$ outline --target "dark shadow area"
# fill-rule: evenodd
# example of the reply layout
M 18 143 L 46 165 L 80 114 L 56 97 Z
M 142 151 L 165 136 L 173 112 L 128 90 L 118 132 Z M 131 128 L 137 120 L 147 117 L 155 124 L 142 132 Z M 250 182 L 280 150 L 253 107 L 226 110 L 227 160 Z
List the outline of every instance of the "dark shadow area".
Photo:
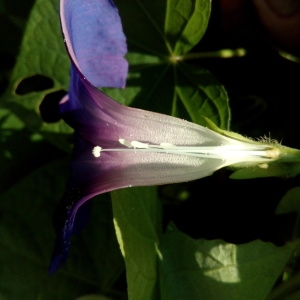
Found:
M 54 83 L 52 79 L 46 76 L 37 74 L 33 76 L 23 79 L 18 85 L 15 92 L 19 95 L 24 95 L 32 92 L 36 92 L 46 90 L 54 87 Z
M 40 167 L 51 161 L 62 158 L 67 156 L 66 152 L 62 151 L 52 144 L 38 137 L 38 135 L 34 134 L 29 130 L 25 129 L 21 130 L 16 130 L 2 129 L 0 132 L 1 147 L 0 154 L 0 158 L 2 173 L 7 175 L 2 177 L 1 176 L 0 188 L 0 192 L 4 192 L 26 176 Z
M 61 115 L 59 109 L 59 103 L 64 96 L 65 96 L 67 92 L 63 90 L 53 92 L 46 95 L 42 101 L 39 107 L 41 116 L 44 121 L 48 123 L 53 123 L 57 122 L 61 119 Z
M 0 7 L 0 35 L 1 39 L 0 46 L 0 94 L 4 92 L 6 88 L 11 71 L 15 63 L 17 55 L 19 51 L 23 33 L 26 27 L 26 21 L 29 15 L 31 8 L 34 3 L 34 0 L 12 0 L 2 0 Z
M 183 184 L 185 191 L 188 191 L 189 197 L 184 201 L 174 201 L 170 204 L 171 199 L 165 196 L 164 187 L 160 187 L 160 195 L 169 202 L 165 207 L 165 225 L 170 221 L 175 222 L 176 226 L 182 231 L 195 238 L 218 239 L 222 239 L 227 242 L 239 244 L 249 242 L 256 239 L 273 242 L 278 245 L 282 245 L 291 237 L 294 221 L 294 215 L 275 215 L 275 210 L 279 201 L 288 189 L 295 186 L 300 178 L 296 178 L 287 180 L 279 178 L 266 178 L 246 180 L 233 180 L 229 178 L 231 172 L 225 169 L 216 172 L 214 175 L 195 181 Z

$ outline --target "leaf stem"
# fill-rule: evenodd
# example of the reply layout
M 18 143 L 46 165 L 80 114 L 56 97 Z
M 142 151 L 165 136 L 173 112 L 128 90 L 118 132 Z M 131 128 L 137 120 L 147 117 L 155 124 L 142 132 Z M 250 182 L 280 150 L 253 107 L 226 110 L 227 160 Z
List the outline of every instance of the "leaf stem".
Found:
M 245 56 L 247 53 L 246 49 L 242 48 L 238 48 L 236 49 L 223 49 L 215 51 L 192 53 L 194 52 L 184 54 L 184 55 L 175 57 L 172 59 L 179 61 L 208 58 L 224 58 L 241 57 Z

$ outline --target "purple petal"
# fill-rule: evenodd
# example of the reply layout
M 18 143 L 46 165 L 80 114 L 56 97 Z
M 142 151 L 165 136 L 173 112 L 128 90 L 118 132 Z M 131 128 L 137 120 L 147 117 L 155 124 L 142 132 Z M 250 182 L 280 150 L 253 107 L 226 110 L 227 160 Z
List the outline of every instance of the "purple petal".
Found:
M 123 57 L 127 52 L 126 39 L 123 32 L 120 18 L 117 9 L 111 0 L 61 0 L 60 11 L 62 29 L 69 54 L 72 60 L 77 67 L 92 84 L 99 87 L 124 87 L 128 69 L 127 61 Z
M 57 271 L 62 264 L 67 260 L 69 252 L 71 235 L 76 234 L 85 226 L 88 220 L 90 213 L 91 206 L 91 202 L 86 202 L 77 210 L 77 218 L 72 217 L 72 213 L 74 212 L 74 208 L 77 204 L 77 202 L 80 197 L 78 188 L 74 188 L 70 185 L 66 191 L 64 195 L 60 201 L 54 215 L 54 225 L 56 232 L 56 239 L 52 257 L 50 266 L 48 271 L 50 275 Z
M 86 90 L 82 80 L 90 85 L 86 78 L 95 86 L 108 87 L 124 87 L 128 70 L 128 63 L 123 57 L 127 52 L 126 38 L 123 33 L 121 22 L 117 9 L 111 0 L 61 0 L 60 9 L 61 25 L 67 49 L 72 62 L 71 83 L 69 94 L 62 99 L 60 107 L 61 112 L 65 112 L 65 118 L 70 120 L 70 125 L 80 130 L 81 124 L 84 126 L 84 121 L 88 116 L 84 109 L 85 104 L 81 98 L 81 93 L 85 94 Z M 66 259 L 68 255 L 71 235 L 76 227 L 75 216 L 77 213 L 82 211 L 82 204 L 94 195 L 88 193 L 86 197 L 80 192 L 83 188 L 77 180 L 71 176 L 70 183 L 66 192 L 61 200 L 55 215 L 56 231 L 57 237 L 53 253 L 52 261 L 49 270 L 50 275 L 57 270 Z M 80 142 L 75 145 L 76 149 L 80 148 Z M 67 113 L 69 110 L 71 117 L 69 118 Z

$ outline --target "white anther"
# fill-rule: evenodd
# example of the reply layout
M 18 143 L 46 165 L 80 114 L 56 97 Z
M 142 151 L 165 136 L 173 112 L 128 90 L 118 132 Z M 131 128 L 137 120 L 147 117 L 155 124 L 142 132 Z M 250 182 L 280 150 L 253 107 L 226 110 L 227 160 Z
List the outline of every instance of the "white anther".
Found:
M 127 141 L 124 139 L 119 139 L 119 143 L 128 147 L 131 147 L 131 145 L 132 147 L 131 142 Z
M 102 148 L 98 146 L 95 146 L 92 151 L 92 152 L 95 158 L 96 157 L 100 157 Z
M 172 148 L 175 146 L 173 144 L 169 143 L 160 143 L 160 146 L 163 148 Z
M 146 149 L 148 148 L 148 144 L 136 141 L 132 141 L 131 144 L 132 147 L 135 148 L 142 149 Z

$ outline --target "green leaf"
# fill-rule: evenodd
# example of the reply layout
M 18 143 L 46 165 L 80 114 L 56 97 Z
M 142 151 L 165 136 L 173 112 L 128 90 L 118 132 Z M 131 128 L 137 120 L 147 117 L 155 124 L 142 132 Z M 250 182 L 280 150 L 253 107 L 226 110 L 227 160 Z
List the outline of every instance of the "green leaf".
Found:
M 220 85 L 218 81 L 213 77 L 211 73 L 204 69 L 195 66 L 182 63 L 179 66 L 179 70 L 176 85 L 176 93 L 194 122 L 205 126 L 205 124 L 202 118 L 204 115 L 216 124 L 219 124 L 219 127 L 224 128 L 229 128 L 230 112 L 228 108 L 228 97 L 224 87 Z
M 0 209 L 1 213 L 0 232 L 0 295 L 2 300 L 35 299 L 56 299 L 60 300 L 71 299 L 92 292 L 109 291 L 117 277 L 123 269 L 123 262 L 114 233 L 110 203 L 108 197 L 102 197 L 96 202 L 92 214 L 92 222 L 87 227 L 82 234 L 73 239 L 69 260 L 58 272 L 49 277 L 47 271 L 54 243 L 54 231 L 52 223 L 52 217 L 56 203 L 64 191 L 67 175 L 67 163 L 64 159 L 48 164 L 29 175 L 4 194 L 1 195 Z
M 210 1 L 204 0 L 197 1 L 193 0 L 168 0 L 167 3 L 166 19 L 165 24 L 165 31 L 167 39 L 172 48 L 172 52 L 176 55 L 181 55 L 186 53 L 194 47 L 202 38 L 206 30 L 210 15 L 211 5 Z
M 162 295 L 162 299 L 185 299 L 194 300 L 194 299 L 225 300 L 261 300 L 266 299 L 275 282 L 282 272 L 285 265 L 292 253 L 295 247 L 292 243 L 281 247 L 277 247 L 273 244 L 260 241 L 254 241 L 246 244 L 236 245 L 219 240 L 195 240 L 178 231 L 173 224 L 169 228 L 163 239 L 161 246 L 162 259 L 160 261 L 160 276 L 161 280 L 160 285 Z
M 118 240 L 125 260 L 129 300 L 135 300 L 159 299 L 158 289 L 157 264 L 157 257 L 159 254 L 159 243 L 162 232 L 161 225 L 161 204 L 157 198 L 155 187 L 143 187 L 141 188 L 134 188 L 118 190 L 111 193 L 112 197 L 114 220 Z
M 116 1 L 121 17 L 129 48 L 129 52 L 127 56 L 130 66 L 126 89 L 122 90 L 105 89 L 106 93 L 123 104 L 171 115 L 190 120 L 199 124 L 205 125 L 201 116 L 208 117 L 221 128 L 228 129 L 230 114 L 227 94 L 219 82 L 207 71 L 197 65 L 188 65 L 184 62 L 186 53 L 200 41 L 206 29 L 210 14 L 211 1 L 207 0 L 185 1 L 181 0 L 171 1 L 150 1 L 128 0 L 126 1 Z
M 276 209 L 276 214 L 284 214 L 294 212 L 300 212 L 300 197 L 299 199 L 300 191 L 300 187 L 295 187 L 289 190 L 288 190 L 279 203 Z
M 289 163 L 278 163 L 275 161 L 274 163 L 270 163 L 267 168 L 261 168 L 260 166 L 256 166 L 245 168 L 240 169 L 231 174 L 230 178 L 233 179 L 248 179 L 255 178 L 276 177 L 280 177 L 287 178 L 294 177 L 300 173 L 300 164 L 299 162 Z
M 182 63 L 178 63 L 178 65 L 172 65 L 168 63 L 162 64 L 148 64 L 134 65 L 139 63 L 130 61 L 132 67 L 128 75 L 127 86 L 124 90 L 118 89 L 104 89 L 111 97 L 124 104 L 139 108 L 171 115 L 181 118 L 190 120 L 201 125 L 207 125 L 202 116 L 210 118 L 216 124 L 221 128 L 228 129 L 230 118 L 230 113 L 227 94 L 223 86 L 205 69 Z
M 27 129 L 23 123 L 13 114 L 9 110 L 0 108 L 0 141 L 1 145 L 0 152 L 0 163 L 1 167 L 0 172 L 0 193 L 8 189 L 31 172 L 37 168 L 55 159 L 64 157 L 65 153 L 61 151 L 56 147 L 44 140 L 42 136 Z
M 118 8 L 122 22 L 123 27 L 129 47 L 129 51 L 132 52 L 133 48 L 137 48 L 139 53 L 154 54 L 154 55 L 164 57 L 170 53 L 170 48 L 164 33 L 164 27 L 167 1 L 156 1 L 128 0 L 125 1 L 121 0 L 116 0 L 114 1 Z
M 5 105 L 19 117 L 29 129 L 40 132 L 59 147 L 69 152 L 70 147 L 66 137 L 62 137 L 57 141 L 57 136 L 51 133 L 61 133 L 68 134 L 73 131 L 62 121 L 58 124 L 46 124 L 42 122 L 39 112 L 39 105 L 45 96 L 54 92 L 63 90 L 67 91 L 69 79 L 69 73 L 70 63 L 64 46 L 59 23 L 58 8 L 58 0 L 52 0 L 48 1 L 42 0 L 37 0 L 32 9 L 23 38 L 19 54 L 7 89 L 0 100 L 6 102 Z M 17 90 L 19 83 L 23 83 L 30 90 L 18 94 Z M 37 74 L 39 77 L 34 78 L 30 86 L 25 80 Z M 46 78 L 50 85 L 45 87 L 40 86 Z
M 105 297 L 107 296 L 97 295 L 85 295 L 87 296 L 83 296 L 75 299 L 76 300 L 113 300 L 113 298 Z

